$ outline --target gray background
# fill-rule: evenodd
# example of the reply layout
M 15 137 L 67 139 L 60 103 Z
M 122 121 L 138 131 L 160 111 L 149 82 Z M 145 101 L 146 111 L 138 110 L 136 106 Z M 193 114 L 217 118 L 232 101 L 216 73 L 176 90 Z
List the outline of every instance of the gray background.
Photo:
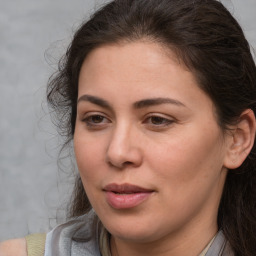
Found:
M 63 209 L 70 193 L 72 183 L 69 178 L 67 172 L 68 166 L 64 167 L 66 172 L 60 171 L 57 165 L 57 156 L 61 139 L 57 137 L 56 129 L 51 123 L 45 100 L 45 89 L 48 78 L 55 70 L 57 61 L 63 53 L 71 38 L 72 33 L 81 22 L 85 18 L 104 1 L 82 0 L 18 0 L 6 1 L 0 0 L 0 145 L 0 240 L 24 236 L 28 233 L 46 231 L 56 224 L 56 212 L 61 216 L 65 215 Z M 251 45 L 256 49 L 256 0 L 224 0 L 224 4 L 228 7 L 241 24 Z

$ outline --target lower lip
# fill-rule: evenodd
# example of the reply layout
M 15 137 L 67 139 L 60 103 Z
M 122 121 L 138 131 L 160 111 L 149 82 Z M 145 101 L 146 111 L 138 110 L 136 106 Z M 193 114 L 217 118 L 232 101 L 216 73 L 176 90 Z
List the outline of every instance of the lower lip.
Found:
M 117 209 L 126 209 L 135 207 L 139 205 L 143 202 L 150 197 L 153 192 L 144 192 L 128 194 L 117 194 L 112 192 L 106 191 L 106 199 L 109 205 L 114 208 Z

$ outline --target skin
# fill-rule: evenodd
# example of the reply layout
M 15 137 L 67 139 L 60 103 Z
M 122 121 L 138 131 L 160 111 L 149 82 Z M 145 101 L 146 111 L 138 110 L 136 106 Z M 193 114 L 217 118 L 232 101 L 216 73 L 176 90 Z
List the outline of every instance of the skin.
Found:
M 198 256 L 217 231 L 217 211 L 227 171 L 239 167 L 247 157 L 254 143 L 256 128 L 255 116 L 252 110 L 247 109 L 241 114 L 238 122 L 228 133 L 221 130 L 217 125 L 214 105 L 208 96 L 200 90 L 194 76 L 176 59 L 174 55 L 159 45 L 145 42 L 104 46 L 95 50 L 86 58 L 81 71 L 79 82 L 79 91 L 78 112 L 74 140 L 77 162 L 83 183 L 92 205 L 105 226 L 111 234 L 111 248 L 112 256 L 140 255 L 173 256 L 187 255 Z M 107 203 L 104 186 L 113 182 L 118 184 L 129 183 L 154 190 L 147 199 L 137 206 L 130 209 L 115 209 Z M 27 252 L 25 238 L 0 242 L 0 256 L 26 256 Z M 161 103 L 158 98 L 165 98 Z
M 26 242 L 25 238 L 20 238 L 18 239 L 14 239 L 2 242 L 1 244 L 0 242 L 0 255 L 3 256 L 27 256 L 27 253 Z
M 104 225 L 111 234 L 111 247 L 113 255 L 174 255 L 198 255 L 217 232 L 217 211 L 227 172 L 226 164 L 230 157 L 229 151 L 232 136 L 223 133 L 217 123 L 213 102 L 199 87 L 193 74 L 189 71 L 176 59 L 174 54 L 157 44 L 141 41 L 137 42 L 102 46 L 92 51 L 83 63 L 79 79 L 77 118 L 74 139 L 76 159 L 85 190 L 92 205 Z M 103 188 L 110 183 L 129 183 L 155 191 L 147 199 L 137 206 L 130 209 L 116 209 L 109 205 Z M 171 102 L 159 104 L 137 104 L 141 101 L 155 98 L 172 98 Z M 95 97 L 101 101 L 95 101 Z

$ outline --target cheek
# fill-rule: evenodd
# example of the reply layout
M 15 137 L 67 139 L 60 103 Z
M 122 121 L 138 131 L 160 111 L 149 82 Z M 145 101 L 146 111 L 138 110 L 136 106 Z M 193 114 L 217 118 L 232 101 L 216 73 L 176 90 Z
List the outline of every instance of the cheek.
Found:
M 205 205 L 211 209 L 217 206 L 220 194 L 222 189 L 224 178 L 222 174 L 222 148 L 219 143 L 216 143 L 216 138 L 211 137 L 203 138 L 194 134 L 194 136 L 184 136 L 181 138 L 178 137 L 165 143 L 165 148 L 159 144 L 150 148 L 147 159 L 149 159 L 148 168 L 154 171 L 154 180 L 157 181 L 157 186 L 161 189 L 159 209 L 161 209 L 161 205 L 166 204 L 165 208 L 171 210 L 167 213 L 180 223 L 188 217 L 186 216 L 191 216 L 197 212 Z M 175 216 L 178 210 L 180 213 L 179 217 Z
M 74 139 L 74 147 L 76 159 L 77 164 L 79 172 L 83 181 L 84 181 L 84 185 L 89 184 L 96 180 L 97 180 L 99 174 L 101 169 L 102 169 L 102 163 L 105 161 L 103 152 L 104 150 L 103 146 L 101 143 L 97 142 L 96 143 L 91 140 L 84 138 L 84 136 L 79 136 L 79 134 L 75 134 Z M 85 136 L 88 137 L 89 139 L 89 136 Z
M 150 169 L 156 170 L 157 176 L 165 182 L 167 181 L 174 185 L 177 185 L 176 189 L 181 189 L 183 185 L 184 187 L 196 184 L 203 183 L 205 179 L 210 179 L 216 177 L 221 170 L 223 162 L 223 149 L 220 141 L 218 132 L 207 132 L 203 134 L 199 134 L 198 129 L 190 129 L 186 132 L 183 132 L 181 137 L 178 133 L 171 139 L 162 143 L 154 144 L 150 147 L 148 147 L 148 154 L 147 158 L 151 167 Z

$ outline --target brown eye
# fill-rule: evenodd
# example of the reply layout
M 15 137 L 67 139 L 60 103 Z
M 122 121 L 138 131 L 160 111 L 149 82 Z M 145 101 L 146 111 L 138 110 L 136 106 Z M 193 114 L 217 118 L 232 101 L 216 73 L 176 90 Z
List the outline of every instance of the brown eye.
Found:
M 99 114 L 92 114 L 87 116 L 81 121 L 85 122 L 85 123 L 87 126 L 88 127 L 97 129 L 105 127 L 106 124 L 110 123 L 110 120 L 104 116 Z
M 159 129 L 166 128 L 174 123 L 174 120 L 170 118 L 168 118 L 158 115 L 150 115 L 152 116 L 148 116 L 145 120 L 144 123 L 149 126 L 150 129 Z
M 106 117 L 104 117 L 100 115 L 94 115 L 90 117 L 89 116 L 89 120 L 93 123 L 102 123 L 105 118 Z
M 151 123 L 155 125 L 159 125 L 166 124 L 166 121 L 169 121 L 166 119 L 158 116 L 154 116 L 149 119 L 151 119 Z

